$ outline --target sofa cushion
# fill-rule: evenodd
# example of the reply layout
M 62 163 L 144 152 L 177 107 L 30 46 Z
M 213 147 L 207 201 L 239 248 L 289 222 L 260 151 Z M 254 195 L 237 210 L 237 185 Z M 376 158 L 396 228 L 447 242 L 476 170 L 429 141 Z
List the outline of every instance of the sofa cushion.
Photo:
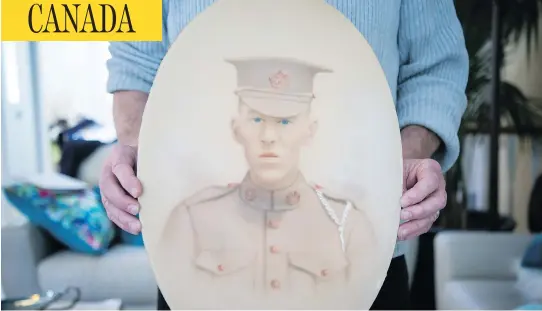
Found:
M 106 252 L 115 235 L 115 228 L 108 218 L 99 196 L 96 188 L 89 189 L 65 190 L 42 188 L 33 184 L 23 182 L 4 187 L 4 192 L 9 202 L 28 218 L 31 223 L 46 230 L 61 243 L 75 251 L 94 254 Z
M 145 249 L 141 247 L 124 245 L 114 245 L 107 253 L 98 256 L 66 251 L 57 252 L 43 260 L 38 267 L 38 279 L 42 290 L 62 290 L 68 286 L 73 286 L 81 288 L 81 300 L 99 300 L 111 298 L 121 298 L 124 305 L 151 305 L 156 303 L 157 287 L 152 270 L 149 263 Z
M 513 309 L 523 304 L 523 300 L 518 290 L 516 289 L 514 280 L 461 280 L 451 281 L 446 284 L 443 292 L 442 299 L 441 309 L 484 310 L 508 310 Z

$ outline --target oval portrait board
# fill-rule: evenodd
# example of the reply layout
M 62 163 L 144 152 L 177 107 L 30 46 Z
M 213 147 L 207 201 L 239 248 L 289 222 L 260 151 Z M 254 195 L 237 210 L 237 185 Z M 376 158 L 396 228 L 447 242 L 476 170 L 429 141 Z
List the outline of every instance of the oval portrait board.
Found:
M 159 287 L 171 309 L 369 309 L 383 282 L 393 254 L 399 222 L 402 170 L 400 132 L 392 96 L 383 71 L 369 44 L 347 18 L 323 0 L 220 0 L 211 5 L 184 28 L 164 59 L 158 72 L 143 116 L 137 172 L 144 189 L 140 201 L 144 243 Z

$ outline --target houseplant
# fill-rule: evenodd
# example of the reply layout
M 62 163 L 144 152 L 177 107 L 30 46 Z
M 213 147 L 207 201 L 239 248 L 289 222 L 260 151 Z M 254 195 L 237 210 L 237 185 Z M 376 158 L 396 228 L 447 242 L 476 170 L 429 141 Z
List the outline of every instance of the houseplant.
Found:
M 542 9 L 542 0 L 460 0 L 455 0 L 456 10 L 464 31 L 467 49 L 470 57 L 470 66 L 469 79 L 466 90 L 468 101 L 467 109 L 462 120 L 459 132 L 460 142 L 470 133 L 489 133 L 491 122 L 491 68 L 493 47 L 497 48 L 501 67 L 507 64 L 507 52 L 525 38 L 527 46 L 525 57 L 529 57 L 539 46 L 538 37 L 539 25 Z M 512 83 L 505 81 L 501 81 L 498 103 L 501 117 L 501 132 L 516 133 L 521 137 L 542 129 L 542 116 L 536 106 Z M 448 205 L 442 218 L 442 224 L 447 227 L 457 228 L 462 226 L 462 217 L 464 209 L 464 198 L 460 194 L 465 194 L 461 164 L 461 154 L 455 165 L 446 174 L 448 198 Z M 492 40 L 492 13 L 496 1 L 500 6 L 500 21 L 502 30 L 497 41 Z

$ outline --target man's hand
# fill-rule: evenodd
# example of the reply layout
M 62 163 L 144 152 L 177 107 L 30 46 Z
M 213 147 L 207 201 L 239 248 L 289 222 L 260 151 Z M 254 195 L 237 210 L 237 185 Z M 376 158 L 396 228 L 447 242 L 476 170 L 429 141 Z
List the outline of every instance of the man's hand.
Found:
M 420 235 L 428 231 L 433 223 L 438 217 L 440 210 L 445 207 L 447 198 L 445 187 L 445 181 L 439 163 L 431 159 L 431 157 L 441 145 L 440 139 L 432 132 L 423 127 L 415 125 L 405 127 L 401 130 L 401 134 L 403 157 L 403 183 L 404 187 L 401 202 L 402 209 L 401 214 L 401 219 L 406 222 L 399 227 L 398 236 L 399 240 L 406 240 Z
M 107 212 L 109 219 L 122 229 L 133 234 L 138 234 L 141 230 L 141 222 L 135 217 L 139 212 L 139 205 L 137 199 L 142 194 L 142 185 L 135 175 L 135 168 L 137 160 L 137 152 L 138 140 L 142 117 L 148 97 L 147 93 L 136 91 L 116 91 L 113 96 L 113 113 L 118 142 L 114 147 L 103 168 L 99 183 L 103 204 Z
M 447 196 L 445 188 L 445 182 L 440 165 L 436 161 L 429 159 L 404 159 L 404 187 L 401 202 L 402 209 L 401 214 L 401 219 L 406 222 L 399 227 L 398 238 L 401 240 L 406 240 L 420 235 L 427 232 L 438 217 L 440 210 L 445 207 L 447 200 Z
M 139 213 L 139 205 L 136 199 L 141 195 L 142 189 L 142 185 L 135 175 L 134 169 L 137 159 L 137 148 L 130 146 L 119 144 L 114 146 L 103 168 L 99 184 L 102 198 L 102 202 L 107 212 L 109 219 L 122 229 L 133 234 L 138 234 L 141 230 L 141 224 L 135 215 Z

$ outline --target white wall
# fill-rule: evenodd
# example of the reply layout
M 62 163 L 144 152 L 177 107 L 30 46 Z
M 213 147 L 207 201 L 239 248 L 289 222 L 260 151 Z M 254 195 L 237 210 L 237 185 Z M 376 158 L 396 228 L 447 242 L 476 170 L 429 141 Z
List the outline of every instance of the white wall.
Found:
M 38 56 L 40 84 L 40 90 L 45 119 L 50 122 L 59 117 L 71 119 L 75 118 L 79 115 L 94 119 L 102 124 L 112 124 L 112 96 L 106 93 L 107 70 L 105 62 L 110 56 L 108 49 L 108 43 L 104 42 L 40 42 L 38 48 Z

